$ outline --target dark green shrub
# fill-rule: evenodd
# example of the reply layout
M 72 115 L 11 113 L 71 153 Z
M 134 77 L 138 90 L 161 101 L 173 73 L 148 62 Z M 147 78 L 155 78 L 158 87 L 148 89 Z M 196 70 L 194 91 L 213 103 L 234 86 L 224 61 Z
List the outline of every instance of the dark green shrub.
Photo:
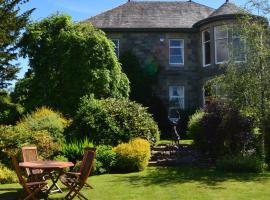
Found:
M 63 133 L 65 128 L 69 125 L 69 121 L 62 116 L 61 114 L 54 111 L 45 107 L 41 107 L 35 111 L 25 116 L 25 117 L 16 125 L 24 129 L 31 131 L 47 131 L 53 138 L 59 142 L 64 142 L 65 138 Z
M 107 38 L 105 33 L 94 27 L 89 23 L 74 23 L 70 16 L 56 14 L 30 24 L 23 33 L 19 44 L 22 56 L 29 57 L 29 62 L 30 70 L 34 72 L 32 78 L 26 81 L 26 86 L 29 86 L 29 92 L 25 92 L 19 89 L 19 95 L 27 98 L 25 102 L 26 107 L 33 108 L 44 105 L 58 110 L 66 114 L 73 115 L 76 111 L 80 98 L 85 95 L 93 93 L 98 98 L 105 98 L 109 97 L 120 98 L 129 96 L 129 82 L 126 76 L 122 71 L 121 66 L 115 53 L 113 43 Z
M 99 174 L 107 173 L 111 171 L 114 168 L 116 160 L 116 154 L 113 150 L 111 146 L 101 145 L 97 147 L 96 152 L 96 157 L 94 165 L 94 173 Z
M 113 149 L 116 153 L 116 166 L 118 170 L 127 171 L 125 172 L 139 171 L 143 170 L 147 167 L 151 154 L 150 147 L 150 143 L 146 140 L 138 138 L 137 138 L 133 140 L 132 140 L 128 143 L 124 143 L 120 144 Z
M 0 92 L 0 124 L 5 125 L 13 125 L 19 120 L 22 115 L 24 111 L 24 109 L 21 105 L 13 103 L 9 95 L 5 93 L 4 94 Z
M 0 184 L 6 184 L 17 183 L 18 181 L 17 176 L 15 172 L 11 170 L 6 167 L 2 166 L 0 166 Z
M 231 157 L 233 156 L 227 156 L 221 159 L 217 160 L 217 161 L 216 165 L 218 170 L 226 171 L 231 172 L 238 172 L 236 173 L 243 172 L 253 172 L 258 173 L 263 171 L 265 167 L 264 164 L 264 162 L 262 160 L 255 156 L 245 156 L 239 155 L 241 156 L 237 156 Z
M 254 132 L 253 126 L 253 122 L 250 118 L 243 115 L 235 106 L 216 101 L 213 101 L 206 106 L 204 110 L 204 114 L 196 113 L 191 119 L 189 129 L 190 132 L 193 137 L 195 146 L 202 152 L 206 154 L 210 158 L 215 160 L 222 157 L 226 155 L 237 155 L 246 151 L 253 150 L 256 148 L 256 138 Z
M 138 137 L 144 138 L 153 144 L 159 140 L 159 132 L 158 127 L 151 115 L 147 112 L 147 108 L 142 107 L 140 104 L 130 101 L 126 99 L 106 99 L 98 100 L 91 97 L 86 96 L 83 97 L 78 110 L 77 114 L 74 119 L 72 127 L 74 129 L 71 131 L 73 137 L 88 137 L 93 140 L 94 144 L 101 144 L 110 145 L 114 146 L 122 142 L 128 142 L 130 139 Z
M 64 156 L 69 159 L 68 160 L 73 162 L 76 163 L 77 161 L 81 161 L 83 157 L 84 152 L 84 148 L 89 147 L 93 147 L 93 143 L 88 140 L 90 139 L 86 138 L 83 140 L 74 140 L 68 143 L 66 143 L 62 145 L 62 152 L 63 156 Z

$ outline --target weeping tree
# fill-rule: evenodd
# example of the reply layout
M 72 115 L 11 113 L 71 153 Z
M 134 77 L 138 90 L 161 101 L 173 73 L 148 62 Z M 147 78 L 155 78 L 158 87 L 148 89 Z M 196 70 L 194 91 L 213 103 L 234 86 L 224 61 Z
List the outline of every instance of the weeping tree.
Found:
M 270 65 L 270 35 L 269 22 L 270 6 L 267 0 L 249 0 L 246 5 L 246 8 L 250 11 L 249 13 L 256 11 L 256 16 L 247 13 L 240 17 L 239 17 L 237 26 L 233 27 L 233 32 L 237 32 L 240 37 L 242 45 L 238 45 L 238 49 L 233 48 L 233 39 L 229 46 L 229 61 L 224 66 L 225 70 L 225 74 L 215 80 L 221 85 L 225 92 L 227 99 L 235 104 L 244 112 L 253 116 L 256 121 L 256 125 L 260 129 L 261 153 L 264 160 L 270 156 L 270 144 L 269 140 L 270 132 Z M 245 56 L 244 62 L 235 62 L 235 57 L 240 55 Z

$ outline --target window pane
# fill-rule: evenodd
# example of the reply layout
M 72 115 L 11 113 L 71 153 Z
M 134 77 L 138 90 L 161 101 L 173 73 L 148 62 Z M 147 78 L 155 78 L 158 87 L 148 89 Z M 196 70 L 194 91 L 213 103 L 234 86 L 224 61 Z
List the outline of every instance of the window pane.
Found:
M 245 59 L 245 43 L 240 40 L 242 39 L 238 38 L 233 38 L 233 51 L 234 59 L 237 61 L 244 61 Z
M 228 38 L 226 37 L 228 37 L 227 33 L 227 29 L 226 26 L 217 26 L 215 29 L 215 35 L 216 39 Z
M 171 48 L 170 51 L 170 55 L 174 55 L 178 56 L 182 55 L 182 49 L 180 48 Z
M 210 42 L 208 42 L 204 44 L 204 55 L 205 53 L 204 57 L 204 61 L 205 63 L 204 64 L 206 65 L 211 64 L 211 55 Z
M 222 39 L 224 40 L 217 40 L 216 43 L 216 54 L 217 62 L 222 62 L 228 59 L 228 48 L 227 39 Z
M 183 44 L 182 40 L 170 40 L 170 47 L 182 47 L 182 42 Z
M 203 33 L 203 40 L 204 42 L 209 41 L 210 41 L 210 34 L 209 30 L 205 31 Z
M 183 63 L 183 59 L 181 55 L 179 56 L 170 56 L 170 63 L 173 64 L 182 64 Z

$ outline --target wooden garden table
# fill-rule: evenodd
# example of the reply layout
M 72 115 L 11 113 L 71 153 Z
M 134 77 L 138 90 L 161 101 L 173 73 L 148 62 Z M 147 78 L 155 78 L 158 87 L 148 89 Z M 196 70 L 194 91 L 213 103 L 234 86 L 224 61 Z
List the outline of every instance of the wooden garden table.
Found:
M 57 161 L 50 160 L 48 161 L 39 161 L 23 162 L 19 163 L 19 166 L 22 168 L 28 168 L 30 172 L 35 169 L 40 169 L 42 170 L 44 175 L 48 175 L 52 181 L 52 184 L 47 191 L 47 194 L 50 194 L 51 192 L 55 192 L 57 191 L 62 193 L 62 191 L 58 185 L 57 184 L 58 181 L 63 172 L 64 169 L 69 167 L 73 167 L 75 165 L 71 162 Z M 56 190 L 53 191 L 51 190 L 55 188 Z

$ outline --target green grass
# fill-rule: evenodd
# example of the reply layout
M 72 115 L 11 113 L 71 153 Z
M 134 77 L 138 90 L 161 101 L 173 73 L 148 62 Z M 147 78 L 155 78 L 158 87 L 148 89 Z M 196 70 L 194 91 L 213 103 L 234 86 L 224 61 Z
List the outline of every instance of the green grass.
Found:
M 172 144 L 172 141 L 170 140 L 160 140 L 157 144 L 157 145 L 161 145 Z M 189 145 L 193 144 L 193 140 L 180 140 L 180 144 Z
M 176 200 L 245 200 L 269 200 L 270 196 L 270 172 L 259 174 L 249 174 L 245 173 L 241 174 L 235 174 L 220 172 L 210 169 L 204 169 L 184 168 L 180 169 L 172 168 L 148 168 L 147 170 L 138 173 L 122 174 L 110 174 L 90 177 L 87 181 L 94 187 L 93 191 L 87 188 L 82 191 L 90 200 Z M 16 199 L 17 188 L 19 187 L 16 183 L 11 185 L 0 185 L 0 199 Z M 65 196 L 63 194 L 55 194 L 49 197 L 52 199 L 59 199 Z

